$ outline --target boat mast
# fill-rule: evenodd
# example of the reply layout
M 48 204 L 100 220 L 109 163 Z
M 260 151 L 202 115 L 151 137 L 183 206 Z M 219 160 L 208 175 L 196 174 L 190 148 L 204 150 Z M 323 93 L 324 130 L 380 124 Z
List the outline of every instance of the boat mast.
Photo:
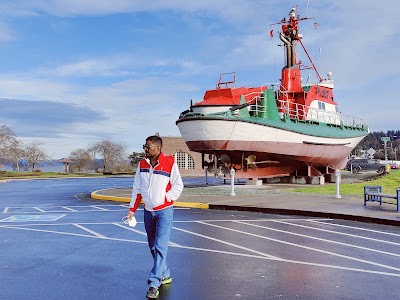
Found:
M 300 63 L 297 62 L 296 53 L 296 48 L 297 42 L 301 42 L 300 43 L 312 65 L 312 67 L 315 71 L 320 82 L 323 81 L 317 70 L 312 60 L 304 46 L 301 40 L 302 36 L 299 32 L 299 28 L 298 25 L 299 21 L 308 19 L 310 18 L 300 18 L 296 12 L 297 8 L 293 7 L 289 14 L 289 19 L 284 18 L 277 24 L 282 24 L 282 32 L 279 33 L 280 40 L 283 42 L 285 50 L 285 66 L 282 70 L 282 84 L 286 91 L 293 92 L 298 92 L 302 90 L 301 85 Z

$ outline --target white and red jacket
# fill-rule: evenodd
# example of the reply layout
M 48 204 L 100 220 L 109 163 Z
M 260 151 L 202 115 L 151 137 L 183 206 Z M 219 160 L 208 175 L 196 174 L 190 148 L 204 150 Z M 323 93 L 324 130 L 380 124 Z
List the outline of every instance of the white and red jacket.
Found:
M 172 156 L 166 156 L 162 153 L 160 153 L 157 163 L 154 168 L 150 165 L 150 160 L 146 158 L 140 161 L 135 176 L 132 192 L 132 197 L 130 203 L 130 211 L 135 213 L 142 199 L 144 203 L 145 209 L 149 211 L 154 211 L 163 209 L 172 206 L 175 200 L 177 200 L 181 194 L 184 186 L 180 175 L 178 167 Z

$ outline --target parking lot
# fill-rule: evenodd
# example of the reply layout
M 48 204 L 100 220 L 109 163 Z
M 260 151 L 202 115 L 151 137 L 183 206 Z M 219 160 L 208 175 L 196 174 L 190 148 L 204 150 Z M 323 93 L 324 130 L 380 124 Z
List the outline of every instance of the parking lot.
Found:
M 396 227 L 345 221 L 243 212 L 176 208 L 168 261 L 174 283 L 162 288 L 159 299 L 316 299 L 400 299 L 398 289 L 400 282 L 400 235 Z M 142 211 L 137 212 L 138 224 L 134 229 L 122 223 L 128 205 L 115 203 L 89 200 L 81 195 L 94 187 L 119 186 L 121 181 L 95 182 L 88 180 L 82 181 L 52 181 L 0 184 L 3 195 L 12 195 L 8 188 L 20 187 L 21 193 L 15 193 L 15 201 L 10 197 L 0 199 L 0 241 L 1 245 L 0 268 L 0 299 L 144 299 L 147 288 L 146 281 L 152 264 L 144 230 Z

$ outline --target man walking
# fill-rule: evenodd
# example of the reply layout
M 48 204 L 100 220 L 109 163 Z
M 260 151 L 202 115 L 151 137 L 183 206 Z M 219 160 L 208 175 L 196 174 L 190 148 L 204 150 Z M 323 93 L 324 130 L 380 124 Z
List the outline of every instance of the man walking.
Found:
M 178 167 L 172 156 L 167 156 L 162 153 L 162 139 L 158 136 L 151 136 L 146 139 L 146 143 L 143 147 L 147 158 L 140 160 L 135 176 L 132 192 L 132 197 L 127 218 L 131 219 L 143 199 L 144 204 L 144 222 L 148 240 L 149 247 L 154 260 L 154 264 L 149 276 L 148 281 L 149 288 L 146 294 L 146 298 L 157 298 L 159 294 L 158 288 L 162 284 L 171 283 L 172 279 L 166 260 L 167 256 L 168 246 L 173 219 L 173 202 L 178 199 L 183 189 L 183 184 Z

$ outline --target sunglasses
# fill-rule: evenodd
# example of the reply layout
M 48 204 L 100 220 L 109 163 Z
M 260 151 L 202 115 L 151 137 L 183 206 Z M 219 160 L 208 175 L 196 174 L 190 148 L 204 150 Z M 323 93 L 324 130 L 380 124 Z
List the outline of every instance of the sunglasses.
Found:
M 157 145 L 152 145 L 144 144 L 143 147 L 144 150 L 148 150 L 152 147 L 157 147 Z

